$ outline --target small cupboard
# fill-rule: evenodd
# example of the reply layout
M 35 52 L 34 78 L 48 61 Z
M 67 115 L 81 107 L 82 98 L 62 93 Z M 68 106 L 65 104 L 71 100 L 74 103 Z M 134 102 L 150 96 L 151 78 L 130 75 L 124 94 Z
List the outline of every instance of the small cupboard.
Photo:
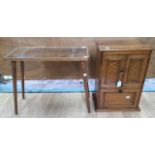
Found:
M 145 44 L 143 44 L 136 40 L 128 40 L 120 41 L 122 40 L 114 41 L 106 41 L 99 40 L 97 43 L 97 67 L 96 86 L 97 92 L 94 93 L 93 96 L 94 101 L 96 110 L 139 110 L 139 101 L 141 94 L 146 73 L 151 53 L 151 47 Z

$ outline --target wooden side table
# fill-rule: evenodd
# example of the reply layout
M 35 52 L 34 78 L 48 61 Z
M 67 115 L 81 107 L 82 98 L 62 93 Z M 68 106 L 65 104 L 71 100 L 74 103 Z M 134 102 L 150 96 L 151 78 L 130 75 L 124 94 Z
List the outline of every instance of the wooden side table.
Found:
M 90 98 L 89 91 L 87 75 L 87 65 L 89 57 L 88 51 L 87 47 L 71 48 L 61 48 L 55 47 L 57 48 L 49 47 L 20 47 L 22 48 L 17 48 L 12 51 L 7 55 L 5 56 L 5 60 L 7 60 L 11 61 L 13 78 L 13 86 L 14 102 L 14 106 L 15 114 L 18 114 L 18 110 L 17 91 L 17 64 L 19 61 L 20 65 L 21 78 L 22 90 L 22 98 L 25 99 L 25 94 L 24 87 L 25 89 L 24 78 L 24 64 L 25 62 L 46 61 L 72 61 L 79 62 L 81 66 L 81 74 L 83 79 L 85 91 L 86 100 L 88 112 L 90 113 L 90 107 L 89 96 Z

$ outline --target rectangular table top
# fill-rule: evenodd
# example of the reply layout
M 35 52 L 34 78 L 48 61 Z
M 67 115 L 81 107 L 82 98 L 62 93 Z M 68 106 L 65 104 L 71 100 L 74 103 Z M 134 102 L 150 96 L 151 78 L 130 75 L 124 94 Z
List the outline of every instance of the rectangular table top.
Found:
M 84 47 L 22 47 L 16 48 L 13 50 L 7 55 L 6 55 L 4 59 L 6 60 L 13 61 L 88 61 L 89 56 L 87 47 L 83 46 Z

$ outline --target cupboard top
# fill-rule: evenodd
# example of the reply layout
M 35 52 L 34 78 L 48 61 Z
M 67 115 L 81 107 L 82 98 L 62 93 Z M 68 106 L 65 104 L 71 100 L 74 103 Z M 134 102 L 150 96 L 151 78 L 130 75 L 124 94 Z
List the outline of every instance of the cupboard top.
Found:
M 140 42 L 140 41 L 136 39 L 132 40 L 134 39 L 130 40 L 113 40 L 109 41 L 97 40 L 96 43 L 99 51 L 102 52 L 115 51 L 119 52 L 117 51 L 139 51 L 137 50 L 144 51 L 150 51 L 152 50 L 151 46 L 145 43 Z

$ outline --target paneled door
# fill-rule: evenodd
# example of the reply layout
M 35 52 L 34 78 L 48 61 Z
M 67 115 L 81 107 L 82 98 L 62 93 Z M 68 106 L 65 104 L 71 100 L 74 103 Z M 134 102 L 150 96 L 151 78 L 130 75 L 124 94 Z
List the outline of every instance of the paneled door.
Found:
M 126 65 L 127 56 L 125 55 L 104 55 L 103 57 L 101 71 L 101 87 L 104 89 L 109 89 L 110 92 L 113 89 L 117 88 L 117 82 L 119 81 L 123 81 L 124 73 Z
M 124 82 L 124 87 L 133 88 L 140 88 L 143 83 L 144 78 L 147 66 L 147 65 L 149 58 L 148 54 L 139 54 L 141 55 L 135 54 L 137 55 L 131 54 L 133 55 L 128 55 L 124 77 L 123 84 Z

